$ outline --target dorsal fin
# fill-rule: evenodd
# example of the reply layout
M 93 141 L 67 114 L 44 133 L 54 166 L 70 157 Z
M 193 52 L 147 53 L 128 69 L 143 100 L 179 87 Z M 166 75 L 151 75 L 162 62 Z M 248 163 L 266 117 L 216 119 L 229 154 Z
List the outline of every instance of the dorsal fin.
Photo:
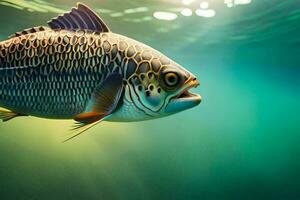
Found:
M 81 3 L 78 3 L 76 8 L 72 8 L 71 12 L 67 13 L 64 14 L 55 18 L 48 22 L 49 27 L 55 30 L 57 29 L 76 30 L 87 30 L 95 32 L 109 32 L 110 30 L 100 17 L 87 6 Z
M 44 26 L 40 26 L 38 27 L 29 28 L 19 32 L 17 32 L 14 34 L 9 36 L 8 38 L 18 37 L 19 36 L 28 34 L 37 32 L 44 31 L 50 28 Z

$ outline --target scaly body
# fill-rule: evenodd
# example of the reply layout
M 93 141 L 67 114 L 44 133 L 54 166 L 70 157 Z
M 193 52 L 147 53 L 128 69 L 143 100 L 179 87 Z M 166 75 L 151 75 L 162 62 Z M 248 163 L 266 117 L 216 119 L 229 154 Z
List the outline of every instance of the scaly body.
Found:
M 5 41 L 0 42 L 0 106 L 10 110 L 6 111 L 0 110 L 0 119 L 7 121 L 15 117 L 29 115 L 46 118 L 61 119 L 75 119 L 79 124 L 79 129 L 84 126 L 85 130 L 103 120 L 118 121 L 137 121 L 151 119 L 170 115 L 198 105 L 201 100 L 199 95 L 189 93 L 188 89 L 200 85 L 195 76 L 164 55 L 144 44 L 124 36 L 112 33 L 100 17 L 84 4 L 79 4 L 68 13 L 48 21 L 49 27 L 37 27 L 18 32 Z
M 36 32 L 14 37 L 6 41 L 0 42 L 0 105 L 8 109 L 31 115 L 48 118 L 70 119 L 78 114 L 83 112 L 93 92 L 98 84 L 111 73 L 119 73 L 127 81 L 136 74 L 140 74 L 139 68 L 146 75 L 149 69 L 158 72 L 162 61 L 165 65 L 171 63 L 149 47 L 138 42 L 123 36 L 112 33 L 93 33 L 86 31 L 79 31 L 53 30 L 42 27 L 38 27 Z

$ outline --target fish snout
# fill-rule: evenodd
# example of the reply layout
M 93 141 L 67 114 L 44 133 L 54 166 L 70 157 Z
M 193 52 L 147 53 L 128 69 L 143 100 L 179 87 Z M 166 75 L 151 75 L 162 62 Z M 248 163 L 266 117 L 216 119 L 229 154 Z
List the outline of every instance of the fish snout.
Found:
M 191 85 L 195 88 L 196 88 L 200 85 L 200 81 L 199 80 L 195 75 L 191 74 L 190 75 L 187 79 L 185 83 L 186 84 Z

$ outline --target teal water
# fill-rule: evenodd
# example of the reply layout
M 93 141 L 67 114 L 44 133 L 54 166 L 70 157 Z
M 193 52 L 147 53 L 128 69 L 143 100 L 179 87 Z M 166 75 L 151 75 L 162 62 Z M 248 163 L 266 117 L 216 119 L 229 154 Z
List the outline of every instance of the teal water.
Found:
M 300 122 L 299 117 L 300 103 L 300 2 L 289 0 L 254 0 L 250 3 L 229 8 L 221 1 L 209 1 L 209 9 L 215 10 L 215 16 L 208 18 L 199 17 L 194 12 L 192 16 L 182 16 L 181 9 L 188 8 L 195 12 L 201 1 L 196 1 L 186 6 L 179 0 L 152 0 L 96 1 L 90 0 L 85 3 L 97 11 L 113 31 L 141 41 L 161 51 L 197 75 L 201 82 L 201 86 L 193 90 L 202 96 L 203 102 L 197 107 L 169 117 L 151 121 L 132 123 L 102 123 L 87 133 L 68 143 L 61 143 L 73 122 L 40 119 L 32 117 L 14 119 L 8 123 L 0 123 L 0 199 L 73 199 L 100 199 L 111 200 L 156 199 L 169 200 L 269 199 L 300 199 L 300 163 L 299 154 Z M 0 36 L 1 40 L 13 33 L 32 26 L 45 25 L 47 21 L 75 5 L 75 1 L 50 1 L 0 0 Z M 176 19 L 170 21 L 160 20 L 152 16 L 157 11 L 170 12 L 177 15 Z

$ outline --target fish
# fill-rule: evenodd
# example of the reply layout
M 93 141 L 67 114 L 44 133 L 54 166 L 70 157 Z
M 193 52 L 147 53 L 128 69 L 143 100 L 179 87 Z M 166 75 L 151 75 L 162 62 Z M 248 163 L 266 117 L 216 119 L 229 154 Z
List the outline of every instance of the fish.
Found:
M 103 121 L 124 122 L 141 121 L 159 118 L 171 115 L 196 106 L 201 102 L 201 95 L 189 92 L 190 89 L 197 87 L 200 83 L 196 76 L 165 55 L 145 44 L 125 36 L 112 32 L 103 20 L 93 10 L 83 3 L 78 3 L 70 11 L 52 19 L 48 22 L 48 26 L 39 26 L 23 30 L 12 35 L 6 40 L 0 42 L 0 107 L 5 108 L 0 110 L 0 119 L 4 122 L 20 117 L 32 116 L 50 119 L 72 119 L 76 122 L 72 130 L 77 131 L 70 139 L 86 131 L 97 124 Z

